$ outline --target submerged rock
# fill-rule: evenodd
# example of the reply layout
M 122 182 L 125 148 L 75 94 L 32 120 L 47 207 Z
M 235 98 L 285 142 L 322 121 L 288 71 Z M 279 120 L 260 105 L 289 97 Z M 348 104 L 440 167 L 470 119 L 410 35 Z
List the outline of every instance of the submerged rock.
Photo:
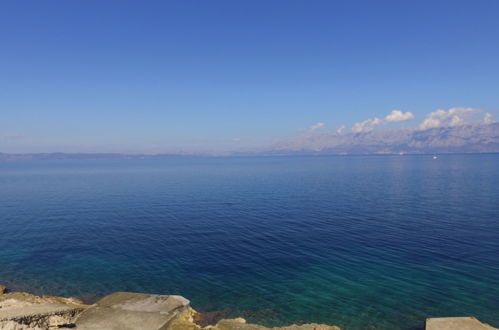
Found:
M 220 330 L 265 330 L 270 329 L 262 326 L 251 324 L 247 324 L 244 319 L 239 318 L 239 319 L 226 320 L 222 320 L 215 325 L 215 329 Z M 320 324 L 305 324 L 303 325 L 294 325 L 279 327 L 269 328 L 271 329 L 280 330 L 340 330 L 340 328 L 336 326 L 332 326 Z
M 233 313 L 232 311 L 228 309 L 223 309 L 225 310 L 221 310 L 209 312 L 198 312 L 193 315 L 193 319 L 194 323 L 195 323 L 202 327 L 206 327 L 210 325 L 215 325 L 219 321 L 223 319 L 227 319 L 230 318 Z
M 260 325 L 246 323 L 246 320 L 242 318 L 228 319 L 222 319 L 214 325 L 203 327 L 194 322 L 198 313 L 190 307 L 187 311 L 174 320 L 169 325 L 168 330 L 245 330 L 340 330 L 340 327 L 318 324 L 314 324 L 294 325 L 279 327 L 268 328 Z

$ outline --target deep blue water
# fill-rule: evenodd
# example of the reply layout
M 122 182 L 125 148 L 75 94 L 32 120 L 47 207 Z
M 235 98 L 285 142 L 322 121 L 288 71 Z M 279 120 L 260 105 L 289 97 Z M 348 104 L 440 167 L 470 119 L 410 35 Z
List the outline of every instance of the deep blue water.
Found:
M 426 317 L 472 315 L 499 327 L 499 155 L 445 155 L 435 160 L 428 156 L 186 158 L 128 160 L 80 160 L 0 163 L 0 282 L 14 289 L 64 296 L 102 295 L 119 290 L 182 295 L 190 299 L 195 308 L 202 311 L 231 309 L 233 314 L 268 325 L 280 325 L 295 322 L 317 322 L 338 325 L 346 329 L 410 329 L 422 325 Z

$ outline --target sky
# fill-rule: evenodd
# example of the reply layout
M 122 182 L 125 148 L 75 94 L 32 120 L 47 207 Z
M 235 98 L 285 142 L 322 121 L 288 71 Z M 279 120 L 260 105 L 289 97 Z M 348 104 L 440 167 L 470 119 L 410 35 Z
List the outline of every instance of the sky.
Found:
M 499 0 L 485 0 L 349 1 L 289 0 L 166 1 L 88 0 L 5 0 L 0 2 L 0 152 L 124 152 L 128 153 L 211 152 L 253 148 L 312 131 L 355 130 L 357 124 L 375 118 L 395 126 L 421 125 L 427 115 L 440 109 L 473 108 L 499 118 Z M 407 119 L 392 122 L 386 118 L 396 109 Z

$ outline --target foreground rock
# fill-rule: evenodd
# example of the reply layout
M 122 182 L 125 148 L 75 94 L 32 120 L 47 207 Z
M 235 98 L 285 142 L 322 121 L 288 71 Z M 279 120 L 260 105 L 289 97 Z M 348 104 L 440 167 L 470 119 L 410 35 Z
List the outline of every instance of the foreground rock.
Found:
M 37 296 L 25 293 L 16 292 L 10 293 L 0 294 L 0 329 L 5 330 L 36 330 L 56 328 L 73 323 L 76 317 L 88 307 L 76 299 L 45 296 Z
M 426 320 L 426 330 L 495 330 L 499 330 L 485 323 L 482 323 L 473 317 L 447 317 L 445 318 L 430 318 Z
M 199 313 L 190 307 L 188 300 L 180 296 L 118 292 L 105 297 L 93 305 L 85 305 L 79 299 L 44 296 L 38 296 L 19 292 L 5 293 L 5 287 L 0 285 L 0 330 L 41 330 L 67 328 L 83 330 L 254 330 L 341 330 L 338 327 L 318 324 L 293 325 L 281 327 L 269 328 L 254 324 L 248 324 L 243 318 L 214 320 L 210 317 L 208 322 L 199 322 L 202 320 L 206 321 L 206 314 L 217 314 L 215 313 Z M 426 320 L 426 330 L 499 330 L 481 322 L 472 317 L 457 317 L 455 318 L 432 318 Z
M 155 295 L 123 292 L 117 292 L 102 299 L 93 306 L 82 313 L 75 322 L 77 329 L 87 330 L 92 329 L 126 330 L 141 329 L 166 329 L 169 323 L 181 314 L 188 312 L 189 301 L 181 296 Z
M 270 329 L 259 325 L 249 324 L 242 318 L 220 320 L 216 325 L 199 326 L 195 321 L 201 315 L 191 308 L 188 300 L 180 296 L 118 292 L 105 297 L 92 305 L 85 305 L 79 299 L 44 296 L 39 296 L 18 292 L 4 294 L 5 286 L 0 286 L 0 330 L 40 330 L 66 328 L 70 328 L 82 330 L 200 330 L 265 330 Z M 339 328 L 325 325 L 309 324 L 299 326 L 295 325 L 271 329 L 290 330 L 339 330 Z
M 181 296 L 175 296 L 119 292 L 105 297 L 83 312 L 77 319 L 75 323 L 76 329 L 87 330 L 133 330 L 137 329 L 150 330 L 162 329 L 177 330 L 199 330 L 203 329 L 210 330 L 267 330 L 268 328 L 252 324 L 247 324 L 245 320 L 241 318 L 230 320 L 221 320 L 215 325 L 210 325 L 203 327 L 194 322 L 198 313 L 189 306 L 189 301 Z M 275 329 L 288 330 L 339 330 L 339 328 L 322 325 L 311 324 L 299 326 L 294 325 Z

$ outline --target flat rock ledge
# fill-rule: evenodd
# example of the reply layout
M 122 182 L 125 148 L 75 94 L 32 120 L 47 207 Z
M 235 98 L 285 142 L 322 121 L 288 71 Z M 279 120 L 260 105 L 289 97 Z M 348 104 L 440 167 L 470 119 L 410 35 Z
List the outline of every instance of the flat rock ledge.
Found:
M 188 300 L 180 296 L 148 294 L 124 292 L 117 292 L 107 296 L 92 305 L 88 305 L 77 299 L 46 296 L 40 296 L 19 292 L 6 293 L 6 288 L 0 285 L 0 330 L 36 330 L 59 329 L 98 330 L 271 330 L 340 330 L 339 327 L 320 324 L 291 325 L 282 327 L 269 328 L 254 324 L 250 324 L 241 318 L 220 320 L 215 324 L 202 326 L 195 322 L 201 314 L 192 309 Z M 457 317 L 453 318 L 432 318 L 426 320 L 426 330 L 499 330 L 481 322 L 472 317 Z
M 5 286 L 0 286 L 0 330 L 36 330 L 59 329 L 98 330 L 240 330 L 266 330 L 270 328 L 252 324 L 247 324 L 243 318 L 219 320 L 215 325 L 200 326 L 194 321 L 201 315 L 190 307 L 190 302 L 183 297 L 172 295 L 163 295 L 123 292 L 117 292 L 107 296 L 92 305 L 88 305 L 75 298 L 66 298 L 47 296 L 40 296 L 19 292 L 6 293 Z M 340 330 L 339 327 L 314 324 L 294 325 L 271 329 L 290 330 Z
M 20 292 L 14 292 L 12 293 L 4 293 L 0 294 L 0 329 L 5 330 L 37 330 L 59 328 L 73 323 L 77 316 L 89 307 L 83 304 L 78 299 L 46 296 L 37 296 Z
M 482 323 L 473 317 L 445 317 L 443 318 L 430 318 L 426 320 L 426 324 L 425 329 L 428 330 L 491 330 L 498 329 L 486 324 Z

